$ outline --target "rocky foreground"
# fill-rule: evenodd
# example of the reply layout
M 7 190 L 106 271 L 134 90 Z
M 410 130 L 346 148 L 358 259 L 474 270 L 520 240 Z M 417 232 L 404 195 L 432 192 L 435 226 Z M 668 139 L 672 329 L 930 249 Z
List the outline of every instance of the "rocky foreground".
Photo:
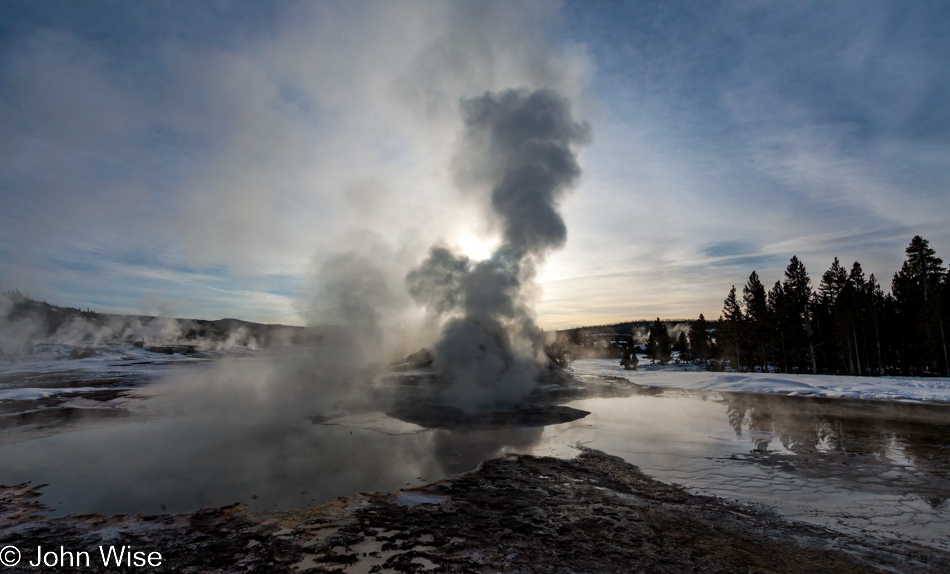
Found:
M 587 449 L 573 460 L 516 455 L 484 462 L 476 471 L 417 489 L 388 494 L 373 493 L 298 510 L 262 515 L 250 513 L 238 505 L 188 514 L 149 516 L 75 516 L 52 518 L 41 516 L 36 491 L 26 485 L 0 488 L 0 547 L 15 546 L 22 550 L 23 562 L 5 572 L 37 572 L 27 561 L 35 559 L 37 545 L 46 550 L 89 551 L 92 558 L 85 572 L 116 572 L 124 569 L 102 565 L 97 548 L 106 545 L 162 554 L 161 567 L 127 567 L 125 571 L 174 572 L 833 572 L 840 574 L 871 571 L 950 572 L 950 554 L 904 543 L 860 540 L 717 499 L 689 494 L 677 487 L 653 480 L 619 458 Z

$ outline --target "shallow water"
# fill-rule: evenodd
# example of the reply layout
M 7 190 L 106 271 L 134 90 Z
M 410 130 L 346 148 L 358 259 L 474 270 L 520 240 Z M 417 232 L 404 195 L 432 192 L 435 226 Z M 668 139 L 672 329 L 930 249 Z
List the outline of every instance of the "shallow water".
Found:
M 950 551 L 950 407 L 757 395 L 666 391 L 658 395 L 576 401 L 569 405 L 593 412 L 590 417 L 572 424 L 546 428 L 537 450 L 565 454 L 569 445 L 579 444 L 620 456 L 654 478 L 682 485 L 690 491 L 772 508 L 780 514 L 848 532 L 911 540 Z
M 679 484 L 695 492 L 771 507 L 781 514 L 849 532 L 911 540 L 947 550 L 950 533 L 950 411 L 949 407 L 730 393 L 707 393 L 666 390 L 650 394 L 578 400 L 566 404 L 593 413 L 584 419 L 549 427 L 464 430 L 429 430 L 391 419 L 380 413 L 355 413 L 329 418 L 315 425 L 306 416 L 257 416 L 248 408 L 208 409 L 198 398 L 187 408 L 104 427 L 85 428 L 0 446 L 0 483 L 47 483 L 42 500 L 57 514 L 182 512 L 239 501 L 258 511 L 289 508 L 372 490 L 392 491 L 474 469 L 480 461 L 510 452 L 573 457 L 577 446 L 589 446 L 621 457 L 655 478 Z

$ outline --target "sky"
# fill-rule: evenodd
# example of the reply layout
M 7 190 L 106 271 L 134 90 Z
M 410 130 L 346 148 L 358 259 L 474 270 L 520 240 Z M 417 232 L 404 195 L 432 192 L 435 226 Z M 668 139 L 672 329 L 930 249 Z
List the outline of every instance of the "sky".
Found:
M 321 269 L 344 253 L 358 253 L 398 283 L 434 243 L 458 247 L 472 258 L 487 256 L 499 234 L 483 203 L 456 178 L 463 99 L 512 88 L 552 88 L 570 100 L 574 115 L 590 125 L 591 140 L 578 150 L 583 177 L 560 205 L 568 232 L 565 248 L 548 254 L 534 293 L 538 324 L 547 329 L 649 318 L 718 317 L 730 285 L 742 286 L 754 269 L 768 286 L 780 278 L 792 254 L 802 259 L 816 284 L 834 258 L 859 262 L 887 288 L 913 235 L 923 235 L 945 260 L 950 260 L 950 9 L 946 2 L 347 2 L 5 2 L 0 7 L 0 285 L 57 304 L 106 311 L 307 325 L 333 314 L 321 304 Z

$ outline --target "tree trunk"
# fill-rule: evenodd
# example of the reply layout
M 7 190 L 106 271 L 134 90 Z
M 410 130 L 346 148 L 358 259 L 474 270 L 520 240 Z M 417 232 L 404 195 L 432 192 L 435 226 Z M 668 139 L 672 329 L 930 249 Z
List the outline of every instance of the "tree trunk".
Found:
M 813 340 L 813 335 L 810 323 L 810 314 L 808 309 L 806 308 L 804 320 L 805 318 L 806 335 L 807 335 L 813 371 L 813 374 L 817 374 L 817 364 Z
M 770 328 L 770 346 L 773 369 L 777 365 L 775 344 L 774 341 L 774 328 Z
M 854 362 L 852 352 L 851 338 L 850 334 L 846 334 L 847 355 L 848 363 L 847 361 L 848 372 L 849 376 L 854 374 Z
M 941 317 L 940 324 L 940 330 L 944 356 L 945 360 L 945 365 L 947 369 L 947 376 L 950 377 L 950 361 L 948 361 L 948 356 L 946 340 L 945 335 L 943 321 Z
M 856 329 L 852 322 L 852 330 L 854 334 L 854 347 L 855 355 L 857 366 L 857 374 L 860 376 L 862 372 L 860 360 L 860 350 L 858 346 L 857 336 Z
M 787 353 L 785 342 L 784 331 L 781 331 L 781 336 L 783 356 L 783 369 L 785 373 L 789 372 L 787 365 L 788 364 Z
M 902 336 L 901 345 L 901 350 L 899 356 L 900 372 L 906 375 L 910 374 L 906 364 L 906 340 Z
M 937 358 L 938 356 L 936 346 L 936 340 L 932 335 L 931 324 L 928 318 L 925 322 L 925 326 L 927 334 L 927 338 L 930 343 L 931 341 L 931 347 L 932 361 L 931 365 L 935 374 L 937 371 Z
M 741 365 L 739 351 L 739 342 L 737 332 L 736 330 L 735 335 L 736 354 L 737 358 L 737 371 L 741 371 Z M 735 330 L 738 327 L 734 327 Z
M 878 365 L 878 370 L 879 376 L 883 376 L 884 374 L 882 355 L 878 323 L 877 312 L 877 308 L 875 303 L 874 305 L 874 321 L 876 340 L 877 351 Z

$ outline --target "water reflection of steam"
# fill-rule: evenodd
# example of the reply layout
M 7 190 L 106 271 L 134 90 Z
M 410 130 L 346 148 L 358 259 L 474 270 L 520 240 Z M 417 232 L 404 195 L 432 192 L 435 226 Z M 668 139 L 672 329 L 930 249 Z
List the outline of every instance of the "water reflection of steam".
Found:
M 740 437 L 743 432 L 743 426 L 747 427 L 754 443 L 756 451 L 766 452 L 773 438 L 778 438 L 784 447 L 795 452 L 814 452 L 833 432 L 827 421 L 818 418 L 814 413 L 800 407 L 788 408 L 780 402 L 773 401 L 773 397 L 765 397 L 749 394 L 727 395 L 727 415 L 731 426 Z
M 746 429 L 767 447 L 772 437 L 777 437 L 786 449 L 803 453 L 818 450 L 839 450 L 859 454 L 882 456 L 890 450 L 893 440 L 897 440 L 908 456 L 915 457 L 915 452 L 923 449 L 916 458 L 930 459 L 939 450 L 947 460 L 950 449 L 950 408 L 945 406 L 916 404 L 900 404 L 866 401 L 852 401 L 737 393 L 726 393 L 728 421 L 738 436 Z
M 879 476 L 896 470 L 902 477 L 885 480 L 899 483 L 923 496 L 932 507 L 942 506 L 950 495 L 950 407 L 937 405 L 897 403 L 725 393 L 728 421 L 739 437 L 747 430 L 758 454 L 770 454 L 769 460 L 775 461 L 785 455 L 768 451 L 773 440 L 778 439 L 783 447 L 795 456 L 805 456 L 811 463 L 801 470 L 810 474 L 834 471 L 839 474 L 838 465 L 849 465 L 843 458 L 834 465 L 831 457 L 857 457 L 859 466 L 867 472 L 874 468 Z
M 500 429 L 466 429 L 436 430 L 433 439 L 433 454 L 444 473 L 451 474 L 470 471 L 476 468 L 478 464 L 485 460 L 497 457 L 509 452 L 527 452 L 539 442 L 543 431 L 543 427 L 529 428 L 512 427 Z

